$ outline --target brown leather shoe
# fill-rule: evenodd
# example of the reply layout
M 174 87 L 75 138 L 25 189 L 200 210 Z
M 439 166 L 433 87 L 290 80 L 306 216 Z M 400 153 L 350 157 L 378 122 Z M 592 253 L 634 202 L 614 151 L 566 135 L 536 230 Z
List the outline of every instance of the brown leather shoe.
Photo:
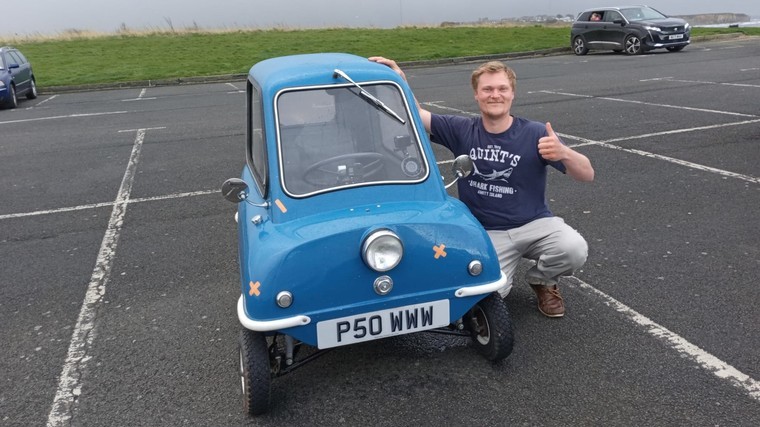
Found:
M 538 299 L 538 308 L 541 313 L 548 317 L 556 318 L 564 316 L 565 309 L 563 299 L 558 289 L 557 285 L 548 286 L 540 285 L 530 285 L 536 294 Z

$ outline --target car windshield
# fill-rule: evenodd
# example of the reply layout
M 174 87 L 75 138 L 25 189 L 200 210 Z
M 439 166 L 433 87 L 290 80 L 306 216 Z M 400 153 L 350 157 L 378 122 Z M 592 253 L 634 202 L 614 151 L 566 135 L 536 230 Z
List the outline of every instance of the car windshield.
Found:
M 637 21 L 657 19 L 664 19 L 668 17 L 655 10 L 650 8 L 642 7 L 635 7 L 633 8 L 629 8 L 621 9 L 621 12 L 625 17 L 628 21 Z
M 350 85 L 298 89 L 281 92 L 276 99 L 279 157 L 283 185 L 287 193 L 295 197 L 304 197 L 337 189 L 369 185 L 414 183 L 425 179 L 428 173 L 426 159 L 409 116 L 398 86 L 391 84 L 365 84 L 361 87 L 397 113 L 404 123 L 395 118 L 357 94 L 360 89 Z

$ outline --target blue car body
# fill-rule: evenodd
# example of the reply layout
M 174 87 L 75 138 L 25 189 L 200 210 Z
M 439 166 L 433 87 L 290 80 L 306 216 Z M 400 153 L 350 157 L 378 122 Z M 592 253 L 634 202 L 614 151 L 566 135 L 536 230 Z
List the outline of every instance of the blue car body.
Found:
M 250 69 L 247 82 L 248 114 L 246 160 L 240 179 L 246 183 L 245 202 L 238 204 L 237 218 L 241 291 L 237 309 L 243 327 L 270 335 L 279 332 L 316 347 L 326 348 L 445 326 L 462 317 L 474 304 L 506 284 L 488 234 L 460 201 L 448 195 L 408 84 L 389 68 L 351 54 L 325 53 L 275 58 L 259 62 Z M 397 236 L 404 251 L 400 262 L 387 272 L 370 268 L 362 256 L 367 237 L 383 229 Z M 384 294 L 377 289 L 378 280 L 393 288 Z M 283 292 L 290 296 L 285 304 L 277 304 Z M 387 109 L 378 106 L 371 98 L 380 101 Z
M 31 64 L 21 52 L 14 48 L 8 46 L 0 47 L 0 107 L 16 108 L 18 97 L 24 95 L 29 99 L 33 99 L 37 97 L 36 81 Z

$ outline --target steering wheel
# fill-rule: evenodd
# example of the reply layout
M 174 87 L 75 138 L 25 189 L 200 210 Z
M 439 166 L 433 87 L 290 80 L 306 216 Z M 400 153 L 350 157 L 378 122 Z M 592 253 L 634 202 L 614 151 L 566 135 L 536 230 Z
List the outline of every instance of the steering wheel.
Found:
M 318 186 L 331 185 L 334 183 L 352 183 L 361 182 L 381 171 L 384 165 L 382 160 L 386 157 L 383 154 L 374 152 L 359 152 L 334 156 L 317 162 L 309 166 L 304 172 L 303 179 L 310 184 Z M 348 170 L 344 172 L 340 172 L 337 167 L 342 165 L 346 166 Z M 350 164 L 348 160 L 353 160 Z

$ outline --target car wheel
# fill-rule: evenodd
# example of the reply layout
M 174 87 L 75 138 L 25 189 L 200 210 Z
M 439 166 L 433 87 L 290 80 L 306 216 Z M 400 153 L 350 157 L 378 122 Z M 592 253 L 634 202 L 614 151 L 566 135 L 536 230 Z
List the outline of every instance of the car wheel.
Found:
M 464 322 L 471 335 L 474 344 L 478 352 L 490 361 L 498 361 L 510 355 L 513 347 L 514 339 L 511 321 L 506 304 L 499 294 L 494 292 L 476 304 L 465 316 Z
M 17 99 L 15 86 L 11 83 L 8 87 L 9 94 L 8 92 L 9 97 L 6 103 L 5 107 L 11 109 L 15 109 L 18 105 L 18 99 Z
M 642 43 L 640 38 L 635 35 L 629 35 L 625 40 L 625 52 L 630 55 L 638 55 L 643 53 Z
M 666 49 L 671 52 L 677 52 L 682 50 L 685 46 L 670 46 L 672 47 L 667 47 Z
M 33 77 L 30 82 L 30 89 L 27 93 L 26 95 L 27 99 L 34 99 L 38 96 L 36 84 L 36 83 Z
M 581 37 L 576 37 L 573 42 L 573 50 L 575 54 L 580 56 L 582 55 L 586 55 L 588 52 L 590 50 L 586 47 L 585 43 Z
M 239 357 L 241 384 L 245 412 L 251 415 L 259 415 L 268 411 L 270 402 L 271 380 L 271 372 L 266 338 L 262 333 L 242 329 L 239 340 Z

